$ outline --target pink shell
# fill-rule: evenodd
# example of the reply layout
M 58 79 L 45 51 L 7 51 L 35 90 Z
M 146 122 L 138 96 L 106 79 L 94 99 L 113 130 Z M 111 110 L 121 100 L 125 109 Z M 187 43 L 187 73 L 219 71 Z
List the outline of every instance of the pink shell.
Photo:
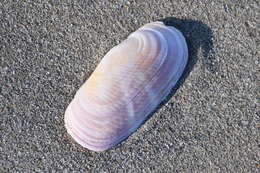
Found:
M 159 104 L 167 96 L 182 74 L 186 65 L 188 54 L 186 42 L 182 34 L 178 30 L 173 27 L 167 26 L 160 22 L 154 22 L 145 25 L 132 34 L 120 44 L 111 49 L 104 57 L 91 76 L 81 87 L 68 107 L 65 113 L 65 125 L 69 134 L 73 137 L 75 141 L 84 147 L 96 151 L 103 151 L 117 144 L 123 140 L 136 130 L 147 117 Z

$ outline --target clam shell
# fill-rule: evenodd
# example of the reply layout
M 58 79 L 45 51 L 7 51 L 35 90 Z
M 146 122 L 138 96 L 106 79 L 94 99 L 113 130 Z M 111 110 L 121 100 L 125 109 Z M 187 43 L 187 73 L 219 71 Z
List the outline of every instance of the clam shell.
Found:
M 76 142 L 86 148 L 96 151 L 103 151 L 117 144 L 126 138 L 137 129 L 152 111 L 163 101 L 182 74 L 187 62 L 188 52 L 186 42 L 180 31 L 173 27 L 164 25 L 162 22 L 154 22 L 145 25 L 128 36 L 128 38 L 121 43 L 110 50 L 104 57 L 87 81 L 82 85 L 69 105 L 65 113 L 65 126 L 68 132 Z

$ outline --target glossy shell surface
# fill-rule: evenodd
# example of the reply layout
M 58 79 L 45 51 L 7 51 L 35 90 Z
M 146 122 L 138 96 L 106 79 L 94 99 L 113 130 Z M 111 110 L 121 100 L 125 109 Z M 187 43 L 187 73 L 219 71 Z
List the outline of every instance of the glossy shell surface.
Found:
M 96 151 L 102 151 L 108 149 L 122 141 L 138 128 L 147 117 L 163 100 L 167 96 L 182 74 L 187 63 L 188 53 L 186 42 L 180 31 L 173 27 L 164 25 L 162 22 L 154 22 L 145 25 L 128 36 L 128 38 L 121 43 L 110 50 L 104 57 L 87 81 L 82 85 L 69 105 L 65 113 L 65 126 L 68 132 L 76 142 L 86 148 Z

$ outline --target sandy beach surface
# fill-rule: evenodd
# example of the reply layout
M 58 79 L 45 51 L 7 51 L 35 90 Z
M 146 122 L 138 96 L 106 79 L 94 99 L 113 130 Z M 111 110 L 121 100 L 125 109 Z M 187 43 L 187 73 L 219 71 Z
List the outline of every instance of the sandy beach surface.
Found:
M 119 0 L 115 1 L 71 0 L 58 1 L 50 0 L 37 1 L 0 0 L 0 172 L 50 172 L 139 173 L 210 172 L 232 172 L 236 173 L 245 172 L 249 173 L 260 172 L 259 146 L 260 132 L 259 84 L 260 79 L 259 56 L 260 33 L 259 28 L 259 0 L 253 0 L 202 0 Z M 189 60 L 188 65 L 183 76 L 168 98 L 153 115 L 133 134 L 125 141 L 109 150 L 99 153 L 90 151 L 73 142 L 67 134 L 64 125 L 64 112 L 66 108 L 78 89 L 91 74 L 106 52 L 126 38 L 131 33 L 146 23 L 162 19 L 167 25 L 175 26 L 183 33 L 187 41 L 189 49 Z

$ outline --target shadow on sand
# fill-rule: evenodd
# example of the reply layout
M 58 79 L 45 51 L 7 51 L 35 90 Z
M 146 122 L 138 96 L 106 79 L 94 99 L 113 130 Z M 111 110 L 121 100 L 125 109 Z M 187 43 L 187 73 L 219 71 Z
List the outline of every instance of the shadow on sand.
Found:
M 173 26 L 181 31 L 185 38 L 187 43 L 188 49 L 188 53 L 189 55 L 187 64 L 185 69 L 181 77 L 167 98 L 163 103 L 165 104 L 174 94 L 178 88 L 182 85 L 187 77 L 188 77 L 194 66 L 197 63 L 198 59 L 198 53 L 201 48 L 202 50 L 202 61 L 204 68 L 208 70 L 209 72 L 213 73 L 217 72 L 218 69 L 214 53 L 213 39 L 213 35 L 211 29 L 205 24 L 199 21 L 194 20 L 190 19 L 180 19 L 172 17 L 168 17 L 166 18 L 158 20 L 161 21 L 166 25 L 169 26 Z

